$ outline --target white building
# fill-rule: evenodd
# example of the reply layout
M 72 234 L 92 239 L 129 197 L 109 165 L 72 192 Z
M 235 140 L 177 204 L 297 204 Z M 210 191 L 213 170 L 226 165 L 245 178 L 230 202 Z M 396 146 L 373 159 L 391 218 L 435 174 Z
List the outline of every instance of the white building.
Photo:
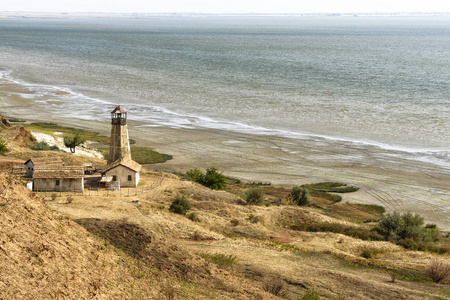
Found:
M 137 187 L 140 179 L 139 173 L 141 169 L 141 165 L 134 161 L 128 158 L 123 158 L 118 160 L 108 165 L 106 169 L 101 173 L 106 177 L 112 177 L 112 183 L 120 182 L 120 187 Z

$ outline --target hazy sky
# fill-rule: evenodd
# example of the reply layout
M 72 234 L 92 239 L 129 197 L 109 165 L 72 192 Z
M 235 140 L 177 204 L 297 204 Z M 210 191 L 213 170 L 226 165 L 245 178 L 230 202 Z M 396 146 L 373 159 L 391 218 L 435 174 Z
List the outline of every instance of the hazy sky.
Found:
M 329 13 L 360 12 L 370 13 L 375 12 L 450 12 L 450 1 L 446 0 L 325 0 L 270 0 L 231 0 L 227 1 L 221 0 L 159 0 L 155 1 L 143 0 L 30 0 L 0 0 L 0 11 L 24 11 L 47 12 L 122 12 L 126 13 L 133 12 L 147 13 L 178 12 L 219 13 L 318 13 L 325 12 Z

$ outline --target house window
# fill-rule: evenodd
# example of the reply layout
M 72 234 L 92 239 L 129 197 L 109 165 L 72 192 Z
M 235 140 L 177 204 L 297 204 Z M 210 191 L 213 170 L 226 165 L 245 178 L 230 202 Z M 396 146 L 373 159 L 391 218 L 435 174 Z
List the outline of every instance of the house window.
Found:
M 128 181 L 132 181 L 132 175 L 128 175 Z
M 113 181 L 117 181 L 117 176 L 115 175 L 113 175 Z
M 60 180 L 58 178 L 56 181 L 56 186 L 59 186 L 60 184 Z

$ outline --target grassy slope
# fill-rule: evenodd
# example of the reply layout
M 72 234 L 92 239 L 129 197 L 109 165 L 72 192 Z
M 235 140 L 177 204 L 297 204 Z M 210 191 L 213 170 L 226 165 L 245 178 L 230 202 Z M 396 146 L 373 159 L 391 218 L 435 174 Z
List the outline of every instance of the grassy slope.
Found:
M 240 196 L 250 185 L 235 183 L 230 185 L 227 192 L 210 190 L 196 184 L 179 179 L 175 176 L 151 173 L 143 176 L 147 185 L 164 180 L 149 192 L 131 197 L 124 197 L 127 193 L 112 195 L 75 196 L 71 204 L 66 203 L 67 194 L 54 200 L 47 194 L 43 195 L 52 212 L 20 185 L 10 184 L 4 175 L 0 185 L 4 197 L 0 199 L 0 240 L 5 241 L 0 247 L 1 265 L 0 297 L 55 298 L 73 295 L 83 298 L 102 297 L 110 298 L 169 297 L 173 295 L 190 299 L 207 298 L 265 298 L 270 296 L 259 289 L 266 282 L 280 277 L 287 285 L 290 298 L 300 297 L 309 289 L 316 289 L 323 297 L 332 298 L 345 296 L 349 299 L 407 297 L 411 299 L 445 299 L 450 297 L 448 284 L 432 284 L 424 271 L 434 255 L 424 252 L 407 251 L 390 243 L 365 241 L 334 233 L 296 231 L 289 228 L 299 224 L 329 223 L 364 229 L 364 223 L 378 219 L 382 211 L 377 207 L 340 203 L 320 194 L 312 197 L 312 208 L 278 205 L 289 194 L 288 190 L 278 187 L 264 186 L 267 201 L 274 204 L 268 207 L 244 205 Z M 197 218 L 195 222 L 167 210 L 176 195 L 186 195 L 191 202 Z M 222 271 L 204 260 L 216 254 L 235 257 L 235 264 Z M 71 154 L 38 152 L 42 155 L 62 155 L 64 159 L 73 159 Z M 58 211 L 78 221 L 83 228 L 52 210 Z M 398 275 L 397 283 L 389 283 L 391 273 Z M 137 206 L 131 200 L 138 200 L 142 203 Z M 438 259 L 449 261 L 449 257 L 442 256 Z M 16 150 L 15 155 L 25 154 Z M 368 252 L 372 258 L 364 258 Z
M 125 220 L 112 220 L 84 219 L 79 221 L 85 228 L 72 221 L 65 216 L 48 209 L 40 198 L 33 195 L 18 182 L 2 174 L 0 181 L 0 188 L 2 195 L 0 202 L 0 241 L 0 299 L 16 299 L 20 298 L 35 299 L 75 298 L 142 299 L 175 299 L 179 298 L 196 299 L 209 299 L 219 297 L 225 299 L 237 298 L 242 299 L 270 299 L 272 296 L 220 269 L 181 246 L 171 243 L 157 234 Z
M 164 236 L 175 243 L 190 249 L 199 256 L 207 258 L 218 254 L 227 257 L 231 255 L 236 258 L 235 264 L 225 268 L 236 276 L 250 280 L 253 286 L 262 286 L 264 282 L 279 278 L 283 279 L 289 289 L 290 299 L 300 297 L 309 289 L 316 289 L 324 298 L 335 299 L 339 296 L 344 296 L 348 299 L 407 297 L 411 299 L 444 299 L 450 296 L 447 283 L 438 285 L 431 283 L 425 271 L 431 259 L 435 257 L 450 262 L 448 256 L 438 256 L 423 252 L 407 251 L 388 242 L 378 241 L 366 241 L 330 232 L 309 232 L 290 230 L 291 226 L 300 223 L 326 223 L 339 224 L 356 228 L 362 228 L 368 225 L 345 221 L 346 217 L 336 218 L 323 214 L 324 209 L 272 205 L 268 207 L 243 205 L 242 199 L 235 194 L 222 191 L 212 191 L 194 183 L 178 179 L 175 175 L 154 173 L 142 174 L 147 185 L 163 180 L 161 184 L 154 186 L 151 191 L 138 195 L 127 196 L 129 192 L 125 190 L 120 193 L 95 196 L 95 198 L 75 197 L 74 202 L 69 205 L 65 204 L 64 197 L 53 200 L 47 194 L 46 201 L 50 208 L 64 213 L 74 219 L 91 219 L 100 218 L 106 221 L 121 218 L 127 218 L 141 225 L 141 227 Z M 168 209 L 173 199 L 180 195 L 187 195 L 192 205 L 191 211 L 197 216 L 196 221 L 191 221 L 187 217 L 171 213 Z M 271 190 L 273 199 L 277 199 L 276 187 L 265 187 Z M 392 284 L 390 274 L 396 274 L 398 280 Z M 216 293 L 221 293 L 220 284 L 216 284 Z M 140 206 L 132 203 L 136 200 L 140 200 Z M 368 214 L 375 217 L 376 209 Z M 365 258 L 368 252 L 371 258 Z M 344 205 L 340 203 L 332 205 Z M 235 186 L 230 188 L 239 189 Z

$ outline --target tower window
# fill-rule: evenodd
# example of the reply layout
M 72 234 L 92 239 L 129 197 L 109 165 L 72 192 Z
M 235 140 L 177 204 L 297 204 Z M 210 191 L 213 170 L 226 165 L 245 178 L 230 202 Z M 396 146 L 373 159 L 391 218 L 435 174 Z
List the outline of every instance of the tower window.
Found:
M 117 181 L 117 176 L 115 175 L 113 175 L 113 181 Z
M 56 181 L 56 186 L 60 186 L 60 181 L 58 178 Z
M 128 181 L 132 181 L 132 175 L 128 175 Z

